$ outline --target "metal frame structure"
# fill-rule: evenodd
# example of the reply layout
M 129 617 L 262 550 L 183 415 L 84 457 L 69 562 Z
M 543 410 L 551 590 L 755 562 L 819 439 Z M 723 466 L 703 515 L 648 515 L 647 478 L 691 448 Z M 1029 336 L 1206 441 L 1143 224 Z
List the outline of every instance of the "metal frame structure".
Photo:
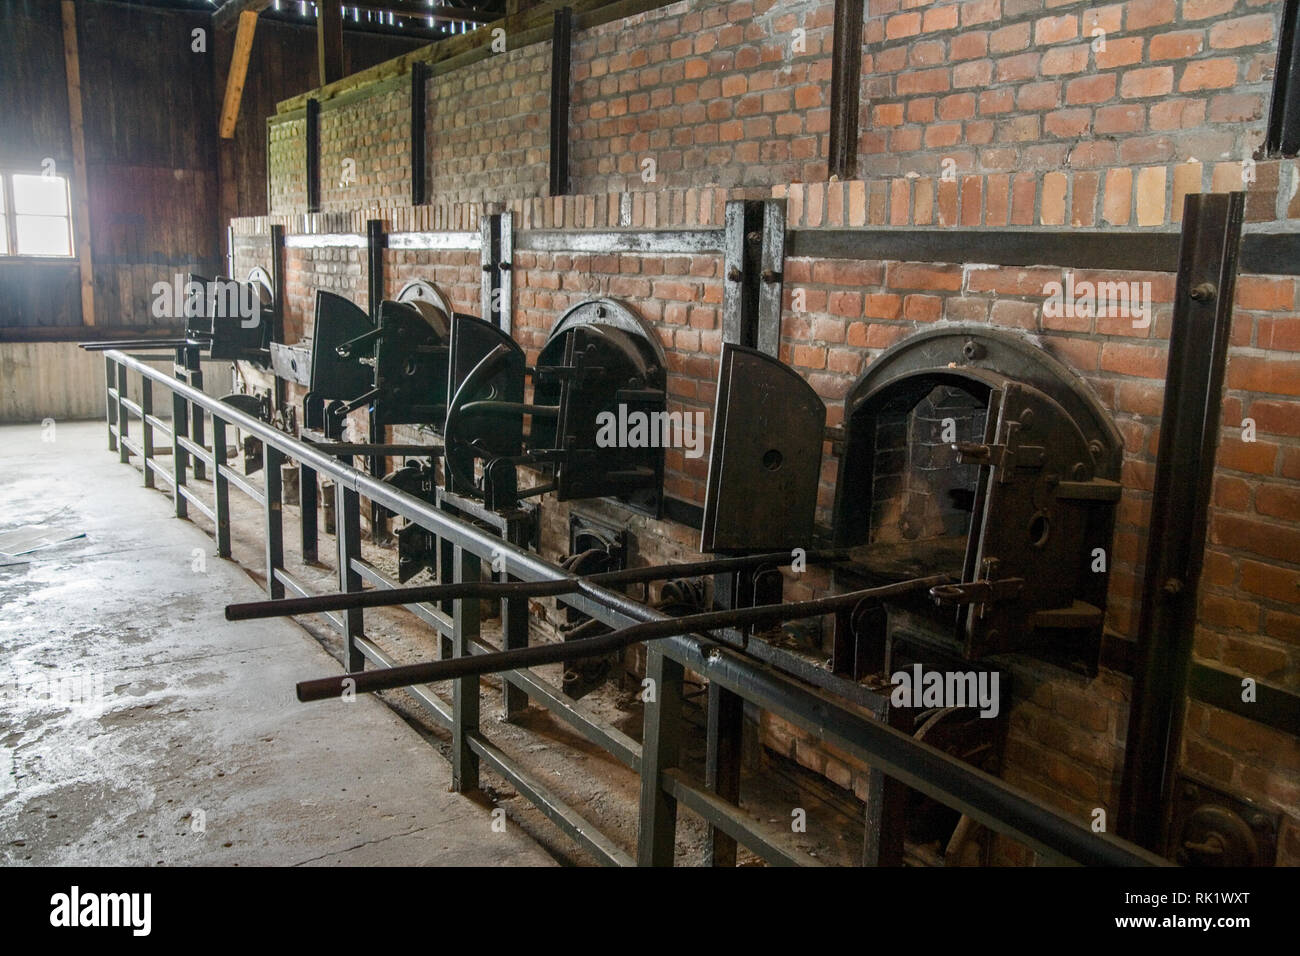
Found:
M 640 775 L 642 812 L 637 854 L 631 855 L 491 741 L 480 729 L 481 688 L 476 674 L 453 679 L 450 705 L 426 685 L 407 688 L 437 724 L 451 731 L 454 788 L 461 791 L 477 788 L 482 766 L 501 775 L 576 842 L 606 865 L 671 864 L 678 803 L 699 813 L 718 830 L 773 864 L 818 864 L 793 846 L 788 836 L 753 821 L 730 800 L 692 781 L 680 766 L 684 674 L 688 668 L 740 698 L 814 732 L 883 772 L 1054 860 L 1096 865 L 1164 865 L 1167 861 L 1139 847 L 1087 827 L 1000 780 L 975 769 L 723 643 L 683 633 L 650 643 L 648 672 L 658 691 L 646 705 L 643 744 L 592 716 L 539 676 L 522 669 L 502 673 L 504 680 Z M 451 550 L 454 582 L 478 584 L 482 561 L 492 561 L 503 575 L 521 582 L 552 582 L 574 588 L 560 600 L 615 629 L 673 619 L 607 586 L 582 579 L 517 546 L 338 460 L 335 454 L 295 439 L 118 350 L 105 353 L 109 446 L 126 463 L 139 456 L 147 484 L 160 475 L 171 487 L 177 517 L 188 517 L 191 505 L 214 523 L 219 556 L 231 557 L 229 490 L 233 486 L 262 505 L 265 525 L 266 587 L 270 597 L 310 592 L 285 570 L 279 465 L 287 458 L 334 480 L 337 503 L 339 574 L 342 590 L 359 592 L 365 582 L 384 590 L 396 584 L 361 556 L 360 513 L 362 497 L 431 531 Z M 461 659 L 496 651 L 480 635 L 478 602 L 461 600 L 451 612 L 422 602 L 407 607 L 450 644 L 453 657 Z M 324 615 L 344 638 L 344 666 L 393 668 L 394 660 L 365 634 L 362 608 Z M 232 427 L 263 441 L 265 486 L 261 489 L 226 464 L 226 433 Z M 204 447 L 153 414 L 154 389 L 159 385 L 172 392 L 173 422 L 210 415 L 213 448 Z M 211 466 L 214 496 L 210 504 L 187 486 L 185 478 L 191 458 Z M 169 473 L 153 453 L 158 431 L 171 437 L 173 470 Z M 139 405 L 126 398 L 129 373 L 142 377 L 144 399 Z M 130 439 L 130 417 L 143 423 L 142 442 Z

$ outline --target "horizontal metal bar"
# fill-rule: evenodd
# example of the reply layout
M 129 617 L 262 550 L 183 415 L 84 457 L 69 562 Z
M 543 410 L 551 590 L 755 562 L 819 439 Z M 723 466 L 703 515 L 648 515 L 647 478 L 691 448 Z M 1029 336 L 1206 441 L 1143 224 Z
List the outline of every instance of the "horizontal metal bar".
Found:
M 203 514 L 211 521 L 216 522 L 214 510 L 199 496 L 197 490 L 193 489 L 186 485 L 180 485 L 179 488 L 180 493 L 191 505 Z
M 134 456 L 143 458 L 142 445 L 129 437 L 125 434 L 119 434 L 118 438 L 119 442 L 129 450 Z
M 435 721 L 445 729 L 451 729 L 454 721 L 452 708 L 428 688 L 421 686 L 411 686 L 403 689 L 418 701 Z M 394 666 L 394 660 L 390 657 L 372 641 L 362 636 L 354 636 L 353 640 L 356 647 L 365 657 L 381 668 Z
M 661 773 L 661 786 L 669 795 L 766 861 L 777 866 L 821 867 L 826 865 L 796 846 L 792 834 L 746 817 L 741 810 L 716 795 L 691 784 L 680 770 L 670 768 Z
M 589 742 L 598 746 L 629 768 L 640 773 L 642 748 L 634 739 L 588 713 L 549 682 L 527 670 L 506 671 L 498 675 L 518 688 Z M 480 640 L 472 646 L 473 654 L 498 653 L 500 649 Z
M 304 597 L 309 596 L 313 593 L 287 571 L 282 568 L 275 568 L 275 577 L 284 585 L 286 589 Z M 342 616 L 327 612 L 316 612 L 325 619 L 333 626 L 335 630 L 341 633 L 344 628 Z
M 467 731 L 466 736 L 470 747 L 493 770 L 500 775 L 576 842 L 595 855 L 603 864 L 631 868 L 635 863 L 630 855 L 614 844 L 589 821 L 578 814 L 543 784 L 516 766 L 513 761 L 480 733 Z
M 724 229 L 688 229 L 684 230 L 620 230 L 599 232 L 586 230 L 533 230 L 516 233 L 514 243 L 515 251 L 546 252 L 676 254 L 722 253 L 724 245 Z
M 288 248 L 322 248 L 326 247 L 367 248 L 367 238 L 364 234 L 352 233 L 327 233 L 323 234 L 306 234 L 286 235 L 284 245 Z
M 325 450 L 334 455 L 363 455 L 380 454 L 388 456 L 425 456 L 438 457 L 443 454 L 443 447 L 438 445 L 402 444 L 309 442 L 315 447 Z
M 1276 234 L 1256 233 L 1244 235 L 1242 239 L 1238 264 L 1239 272 L 1243 274 L 1278 275 L 1300 275 L 1300 236 L 1293 232 Z
M 175 475 L 152 457 L 146 462 L 148 468 L 157 476 L 160 477 L 170 485 L 174 486 L 176 481 Z
M 551 683 L 525 669 L 500 673 L 500 677 L 518 688 L 565 723 L 586 740 L 600 747 L 629 768 L 639 772 L 641 759 L 641 747 L 634 739 L 590 714 Z M 428 603 L 400 604 L 443 635 L 451 636 L 453 631 L 452 619 Z M 383 589 L 393 589 L 394 583 L 385 574 L 362 560 L 353 559 L 352 567 L 365 579 Z M 471 648 L 475 654 L 497 653 L 500 649 L 479 638 Z
M 429 603 L 418 602 L 397 604 L 434 628 L 437 633 L 446 636 L 451 636 L 454 630 L 451 618 Z M 392 583 L 383 573 L 363 560 L 353 558 L 352 567 L 365 580 L 377 585 L 382 589 L 392 589 Z
M 935 575 L 806 601 L 730 609 L 643 622 L 608 633 L 571 642 L 518 647 L 477 658 L 459 658 L 404 665 L 388 671 L 364 671 L 300 682 L 297 686 L 300 701 L 307 701 L 337 696 L 345 682 L 358 693 L 379 691 L 409 684 L 476 676 L 608 654 L 637 643 L 726 628 L 768 625 L 790 620 L 805 619 L 853 607 L 864 601 L 874 601 L 925 590 L 951 580 L 948 575 Z M 580 589 L 591 585 L 578 578 Z
M 1300 728 L 1300 697 L 1290 690 L 1254 680 L 1254 699 L 1248 703 L 1242 699 L 1246 675 L 1232 674 L 1194 661 L 1191 667 L 1188 691 L 1189 697 L 1292 735 Z
M 124 397 L 120 399 L 119 404 L 139 420 L 143 415 L 143 410 L 141 404 Z
M 182 435 L 175 439 L 179 445 L 193 456 L 210 466 L 214 466 L 214 458 L 213 453 L 206 448 L 194 442 L 186 436 Z
M 172 438 L 172 432 L 170 420 L 162 420 L 153 415 L 145 415 L 145 422 L 155 429 L 164 433 L 168 438 Z
M 729 650 L 676 641 L 663 647 L 665 653 L 689 669 L 813 734 L 912 788 L 971 817 L 995 831 L 1008 834 L 1051 858 L 1098 866 L 1168 866 L 1170 862 L 1138 846 L 1105 833 L 1095 833 L 1077 821 L 990 774 L 965 764 L 883 722 L 846 710 L 826 694 L 794 684 L 769 667 L 741 658 Z
M 452 251 L 477 251 L 481 249 L 481 235 L 477 232 L 454 232 L 450 231 L 424 232 L 409 231 L 389 233 L 386 246 L 390 249 Z
M 265 504 L 266 499 L 264 492 L 248 481 L 244 475 L 227 466 L 219 466 L 219 474 L 250 498 L 260 504 Z

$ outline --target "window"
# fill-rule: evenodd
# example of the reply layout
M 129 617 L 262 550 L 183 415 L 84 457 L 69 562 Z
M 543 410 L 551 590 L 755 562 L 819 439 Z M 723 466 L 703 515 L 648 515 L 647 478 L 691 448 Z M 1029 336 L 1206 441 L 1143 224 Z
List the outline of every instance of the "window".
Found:
M 65 177 L 35 173 L 2 173 L 3 188 L 0 192 L 0 255 L 55 257 L 71 257 L 73 253 L 69 184 Z

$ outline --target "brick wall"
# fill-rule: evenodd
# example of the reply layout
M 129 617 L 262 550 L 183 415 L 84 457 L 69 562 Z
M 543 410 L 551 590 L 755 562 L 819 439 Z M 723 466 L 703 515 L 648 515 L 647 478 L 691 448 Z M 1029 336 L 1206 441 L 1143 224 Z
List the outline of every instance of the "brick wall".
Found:
M 410 92 L 408 82 L 387 91 L 332 108 L 322 108 L 320 118 L 320 170 L 322 211 L 380 208 L 409 205 L 411 196 L 410 135 Z
M 386 208 L 383 195 L 338 197 L 349 223 L 287 214 L 239 224 L 251 233 L 279 220 L 292 232 L 361 230 L 365 218 L 384 218 L 392 229 L 474 229 L 484 201 L 504 202 L 519 229 L 719 227 L 727 198 L 783 197 L 791 228 L 923 226 L 1174 229 L 1187 193 L 1247 188 L 1251 228 L 1300 218 L 1300 168 L 1294 160 L 1251 160 L 1263 130 L 1280 7 L 1276 0 L 1137 0 L 1109 5 L 991 0 L 956 3 L 871 0 L 865 27 L 860 179 L 825 182 L 830 3 L 730 3 L 690 0 L 575 35 L 571 153 L 575 196 L 545 198 L 547 49 L 542 45 L 502 54 L 430 81 L 430 206 Z M 1064 278 L 1062 268 L 994 268 L 980 264 L 977 248 L 964 263 L 787 259 L 781 353 L 827 401 L 830 425 L 842 424 L 844 394 L 880 350 L 936 322 L 977 322 L 1022 331 L 1078 373 L 1112 415 L 1124 439 L 1123 487 L 1112 554 L 1108 626 L 1119 635 L 1134 636 L 1172 312 L 1173 275 L 1147 272 L 1075 273 L 1076 280 L 1150 282 L 1155 310 L 1149 329 L 1126 320 L 1044 316 L 1045 285 Z M 1300 688 L 1300 294 L 1292 277 L 1246 275 L 1239 279 L 1196 647 L 1198 660 L 1295 691 Z M 720 341 L 721 262 L 718 256 L 520 254 L 514 257 L 516 333 L 532 359 L 562 310 L 592 294 L 623 298 L 651 324 L 668 354 L 672 408 L 712 411 Z M 1094 807 L 1114 809 L 1131 693 L 1128 677 L 1107 670 L 1091 681 L 1024 660 L 1015 664 L 1005 777 L 1089 823 Z M 1300 863 L 1300 752 L 1295 739 L 1198 703 L 1189 708 L 1182 766 L 1285 815 L 1279 860 Z M 385 257 L 389 295 L 410 277 L 432 278 L 466 311 L 478 312 L 476 255 L 390 250 Z M 293 328 L 309 329 L 310 292 L 325 286 L 364 302 L 364 260 L 294 253 L 288 264 Z M 763 721 L 766 744 L 863 796 L 867 770 L 769 716 Z M 628 523 L 637 564 L 693 559 L 697 533 L 680 525 L 632 517 L 604 503 L 582 503 Z M 674 453 L 667 458 L 666 493 L 701 503 L 705 463 Z M 564 554 L 569 507 L 544 501 L 542 554 Z M 819 498 L 821 521 L 828 521 L 836 464 L 827 452 Z M 810 575 L 789 582 L 791 598 L 820 594 L 825 582 Z M 998 860 L 1027 863 L 1027 850 L 1001 840 Z M 294 183 L 286 180 L 276 212 L 296 213 Z M 656 181 L 642 181 L 641 159 L 656 159 Z M 293 147 L 272 137 L 272 160 Z
M 778 3 L 768 0 L 715 3 L 692 0 L 574 35 L 571 162 L 576 189 L 586 192 L 649 189 L 665 186 L 752 186 L 825 178 L 829 111 L 831 24 L 834 5 L 814 0 Z M 655 178 L 647 182 L 641 173 L 645 160 L 653 161 Z
M 427 89 L 427 145 L 429 189 L 452 201 L 479 201 L 545 195 L 548 182 L 550 73 L 551 44 L 546 42 L 490 56 L 485 60 L 430 78 Z
M 306 119 L 273 122 L 268 127 L 268 156 L 269 210 L 271 214 L 305 210 L 307 205 L 306 170 Z

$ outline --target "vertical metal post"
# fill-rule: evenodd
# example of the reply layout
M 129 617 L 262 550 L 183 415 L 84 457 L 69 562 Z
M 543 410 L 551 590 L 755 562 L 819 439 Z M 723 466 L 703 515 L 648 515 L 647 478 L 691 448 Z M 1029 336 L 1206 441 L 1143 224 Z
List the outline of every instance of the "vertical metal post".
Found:
M 174 501 L 175 517 L 184 518 L 188 516 L 187 501 L 182 492 L 185 486 L 188 468 L 188 454 L 182 446 L 180 442 L 185 433 L 182 426 L 187 414 L 187 401 L 177 392 L 173 390 L 172 445 L 172 456 L 174 487 Z
M 382 220 L 367 220 L 367 274 L 369 311 L 372 323 L 378 328 L 380 309 L 385 289 L 383 251 L 386 247 L 387 237 Z M 370 502 L 370 520 L 372 540 L 381 540 L 388 537 L 388 512 L 375 502 Z M 368 413 L 368 441 L 373 444 L 385 443 L 385 427 L 378 423 L 373 402 Z M 367 471 L 372 477 L 383 478 L 385 458 L 381 455 L 367 456 Z
M 213 476 L 214 496 L 214 510 L 218 556 L 229 559 L 231 554 L 230 512 L 229 503 L 229 483 L 222 470 L 227 466 L 226 423 L 219 416 L 213 415 L 213 436 L 214 472 Z
M 508 333 L 512 332 L 512 281 L 513 215 L 509 212 L 484 215 L 480 220 L 481 266 L 483 277 L 481 288 L 481 309 L 483 318 Z
M 116 413 L 119 440 L 118 445 L 120 463 L 129 463 L 130 453 L 125 441 L 120 440 L 127 438 L 129 434 L 129 413 L 124 404 L 127 388 L 127 370 L 125 365 L 119 364 L 117 368 L 117 390 Z
M 272 319 L 271 342 L 285 343 L 284 319 L 285 251 L 285 231 L 283 225 L 270 225 L 270 274 L 272 286 Z M 275 409 L 285 415 L 287 383 L 283 379 L 276 375 L 274 387 Z
M 711 681 L 708 687 L 708 703 L 705 784 L 710 791 L 734 805 L 739 802 L 743 721 L 743 698 Z M 737 845 L 735 840 L 709 824 L 709 865 L 715 867 L 732 867 L 736 865 Z
M 569 131 L 571 43 L 573 12 L 570 6 L 555 10 L 553 22 L 551 76 L 549 160 L 549 196 L 567 195 L 569 191 Z
M 190 439 L 200 448 L 205 447 L 205 410 L 199 405 L 191 405 L 186 403 L 189 422 Z M 201 365 L 201 355 L 198 347 L 187 347 L 186 352 L 187 383 L 198 390 L 203 390 L 203 375 Z M 197 456 L 191 456 L 194 479 L 201 480 L 205 479 L 205 463 Z
M 724 229 L 723 341 L 760 350 L 773 357 L 778 357 L 779 349 L 785 239 L 785 200 L 733 200 L 726 203 Z
M 306 105 L 306 126 L 305 135 L 307 212 L 312 213 L 320 212 L 320 150 L 319 127 L 320 101 L 314 97 L 308 99 Z
M 469 746 L 469 735 L 479 731 L 480 703 L 479 677 L 475 675 L 455 680 L 453 684 L 453 740 L 452 744 L 453 788 L 457 793 L 479 788 L 479 759 Z M 456 657 L 470 657 L 480 632 L 480 603 L 475 600 L 457 600 L 453 614 L 453 629 L 454 651 Z M 462 547 L 455 546 L 455 583 L 479 581 L 481 572 L 480 558 Z
M 118 446 L 116 431 L 118 416 L 118 407 L 116 399 L 110 394 L 115 385 L 115 374 L 116 363 L 106 355 L 105 360 L 105 382 L 106 418 L 108 429 L 108 450 L 117 452 Z
M 352 565 L 352 558 L 361 556 L 360 517 L 360 498 L 357 492 L 337 480 L 334 484 L 336 499 L 336 536 L 338 547 L 338 564 L 340 591 L 362 591 L 362 578 Z M 356 645 L 355 638 L 364 636 L 363 611 L 358 608 L 343 611 L 344 665 L 346 671 L 353 672 L 361 670 L 364 666 L 364 657 Z
M 903 865 L 904 838 L 908 787 L 874 767 L 869 771 L 865 818 L 863 854 L 863 867 L 897 867 Z M 891 706 L 877 717 L 897 729 L 910 731 L 912 722 L 902 711 Z
M 1167 816 L 1178 761 L 1197 613 L 1198 584 L 1202 569 L 1221 412 L 1245 193 L 1189 195 L 1184 206 L 1182 239 L 1149 527 L 1138 634 L 1138 664 L 1135 673 L 1118 818 L 1120 835 L 1160 853 L 1165 851 Z
M 318 559 L 318 500 L 317 471 L 300 462 L 299 469 L 301 550 L 303 563 L 315 563 Z
M 676 800 L 667 794 L 662 785 L 661 775 L 664 770 L 674 768 L 679 764 L 682 721 L 682 703 L 684 668 L 665 654 L 659 641 L 647 644 L 647 694 L 654 693 L 645 703 L 641 775 L 638 850 L 638 866 L 669 866 L 673 865 L 677 810 Z
M 411 107 L 410 132 L 411 183 L 412 187 L 411 202 L 412 206 L 424 204 L 427 200 L 426 139 L 426 101 L 427 83 L 429 72 L 427 64 L 422 61 L 415 61 L 411 67 Z
M 501 604 L 503 645 L 505 649 L 527 647 L 529 642 L 529 623 L 528 602 L 527 598 L 506 599 Z M 507 722 L 528 709 L 529 695 L 503 677 L 502 684 L 504 715 Z M 506 541 L 522 548 L 528 548 L 528 522 L 517 519 L 508 521 L 506 531 Z M 500 581 L 515 580 L 503 571 L 499 576 Z
M 838 176 L 842 181 L 856 177 L 859 113 L 859 91 L 862 70 L 863 0 L 835 0 L 833 33 L 828 176 Z
M 268 595 L 272 599 L 284 598 L 284 586 L 275 573 L 284 566 L 282 489 L 281 466 L 284 459 L 283 453 L 269 443 L 263 441 L 263 463 L 265 478 L 265 551 Z
M 155 488 L 154 474 L 151 467 L 154 457 L 154 430 L 148 419 L 153 413 L 153 399 L 152 380 L 147 377 L 142 377 L 141 398 L 141 407 L 142 451 L 144 487 L 149 488 Z

